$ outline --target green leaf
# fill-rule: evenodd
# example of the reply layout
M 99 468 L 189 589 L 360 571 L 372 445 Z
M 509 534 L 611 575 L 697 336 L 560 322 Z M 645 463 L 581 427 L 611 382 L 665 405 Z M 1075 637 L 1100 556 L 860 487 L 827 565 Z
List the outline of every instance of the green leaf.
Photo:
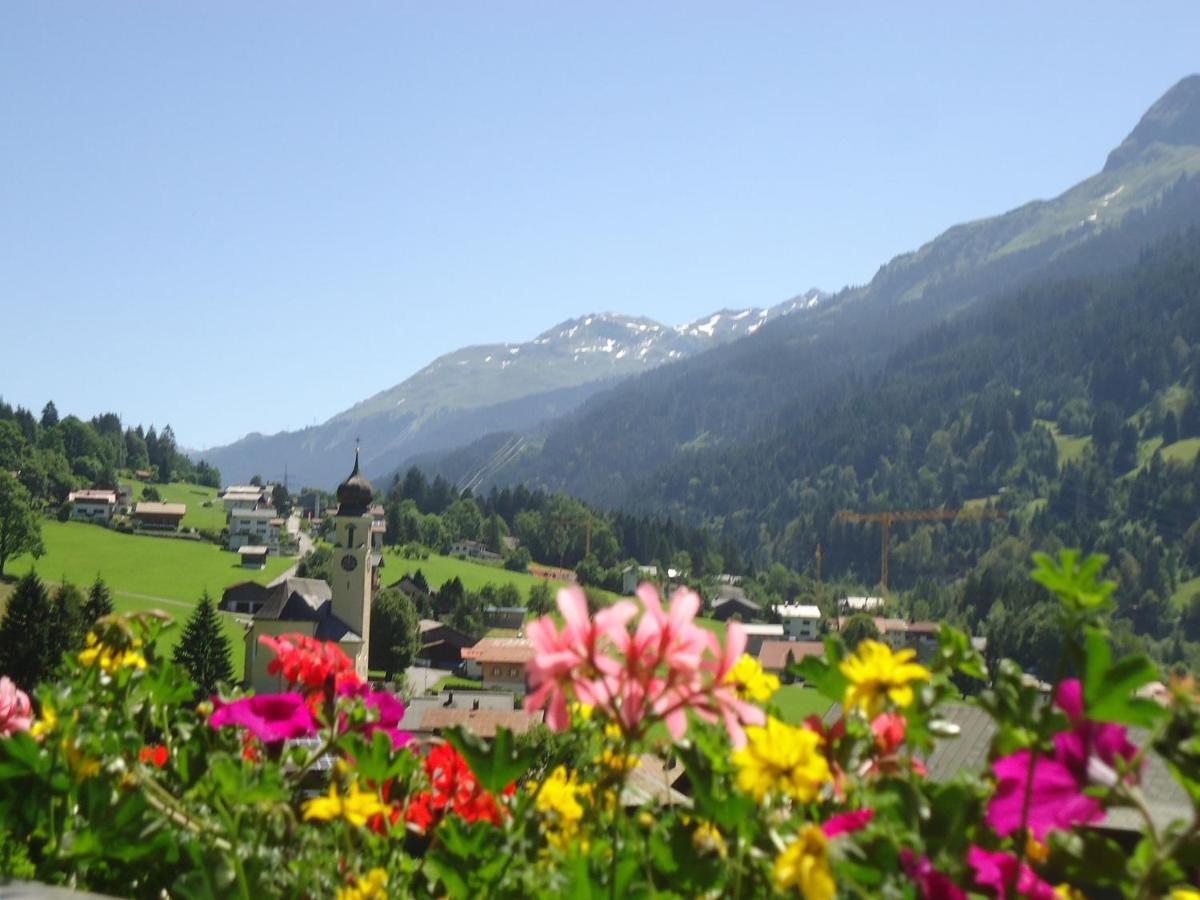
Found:
M 1146 656 L 1139 654 L 1124 657 L 1115 664 L 1111 664 L 1111 653 L 1106 636 L 1097 628 L 1088 628 L 1085 641 L 1086 653 L 1083 686 L 1085 709 L 1088 717 L 1094 720 L 1146 727 L 1150 726 L 1166 714 L 1165 710 L 1152 700 L 1132 696 L 1137 689 L 1160 678 L 1158 670 Z
M 536 758 L 536 751 L 531 748 L 520 749 L 516 747 L 513 734 L 509 729 L 500 728 L 491 743 L 460 726 L 448 730 L 443 734 L 465 760 L 481 786 L 493 793 L 500 793 L 531 767 Z
M 823 657 L 809 656 L 789 667 L 789 673 L 800 678 L 824 696 L 838 703 L 843 702 L 848 681 L 838 666 L 845 655 L 844 647 L 836 637 L 830 636 L 825 639 L 825 653 Z

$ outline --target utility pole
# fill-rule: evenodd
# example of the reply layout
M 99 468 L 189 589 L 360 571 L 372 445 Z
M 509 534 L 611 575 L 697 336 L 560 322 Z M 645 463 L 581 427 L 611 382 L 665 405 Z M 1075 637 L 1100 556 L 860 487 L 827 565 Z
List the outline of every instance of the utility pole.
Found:
M 820 543 L 817 543 L 815 553 L 816 575 L 816 590 L 818 606 L 820 606 L 822 598 L 821 565 L 822 553 Z
M 845 510 L 840 511 L 836 516 L 837 520 L 867 523 L 875 522 L 879 523 L 881 532 L 881 583 L 883 594 L 887 595 L 888 585 L 888 558 L 890 527 L 893 522 L 951 520 L 960 518 L 975 519 L 1007 517 L 1003 509 L 987 508 L 966 508 L 962 509 L 919 510 L 896 510 L 861 513 Z

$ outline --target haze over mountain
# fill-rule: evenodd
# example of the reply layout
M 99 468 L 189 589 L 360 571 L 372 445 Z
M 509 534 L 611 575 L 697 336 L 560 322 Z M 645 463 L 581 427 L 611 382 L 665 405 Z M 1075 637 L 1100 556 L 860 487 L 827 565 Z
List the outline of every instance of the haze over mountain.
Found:
M 757 332 L 767 323 L 783 316 L 814 310 L 825 295 L 815 288 L 770 308 L 724 309 L 681 326 L 669 327 L 647 318 L 610 313 L 593 314 L 562 322 L 527 342 L 467 347 L 442 356 L 408 378 L 313 427 L 270 435 L 252 434 L 232 444 L 192 454 L 219 467 L 226 481 L 243 481 L 255 473 L 278 479 L 286 472 L 292 483 L 329 488 L 342 478 L 356 442 L 361 442 L 364 468 L 368 475 L 384 475 L 417 455 L 452 448 L 496 429 L 527 429 L 552 416 L 572 410 L 592 394 L 627 377 Z
M 863 378 L 879 370 L 903 343 L 941 320 L 958 315 L 982 299 L 1038 278 L 1108 271 L 1134 260 L 1142 246 L 1200 218 L 1196 175 L 1200 170 L 1200 76 L 1191 76 L 1178 83 L 1150 108 L 1124 142 L 1110 153 L 1102 171 L 1050 200 L 1033 201 L 1002 215 L 955 226 L 913 252 L 892 259 L 866 286 L 846 289 L 806 316 L 780 319 L 748 337 L 658 369 L 595 396 L 574 413 L 527 436 L 520 453 L 511 452 L 512 437 L 493 436 L 426 465 L 458 482 L 476 487 L 519 481 L 565 490 L 598 503 L 645 509 L 649 503 L 670 509 L 675 498 L 661 488 L 704 456 L 729 448 L 755 448 L 759 461 L 782 449 L 770 443 L 787 423 L 820 397 L 823 387 L 844 378 Z

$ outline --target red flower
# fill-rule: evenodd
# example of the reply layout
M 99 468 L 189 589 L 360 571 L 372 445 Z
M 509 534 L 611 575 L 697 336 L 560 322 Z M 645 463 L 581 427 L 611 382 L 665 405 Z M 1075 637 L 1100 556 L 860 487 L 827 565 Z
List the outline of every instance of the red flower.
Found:
M 166 763 L 168 759 L 168 752 L 166 747 L 162 744 L 158 744 L 153 746 L 144 746 L 139 752 L 139 761 L 143 763 L 151 763 L 158 768 L 162 768 Z
M 336 643 L 318 640 L 296 633 L 287 633 L 276 638 L 268 635 L 260 636 L 259 642 L 273 651 L 276 658 L 268 664 L 267 673 L 273 675 L 280 674 L 292 686 L 301 686 L 310 691 L 322 690 L 330 677 L 334 678 L 336 687 L 358 684 L 359 679 L 352 662 Z
M 417 793 L 411 799 L 405 812 L 405 821 L 424 833 L 434 826 L 446 815 L 452 813 L 469 822 L 484 820 L 494 825 L 500 825 L 502 812 L 494 797 L 480 786 L 463 758 L 448 744 L 441 744 L 431 750 L 424 762 L 425 772 L 430 782 L 431 789 Z M 514 786 L 510 784 L 502 793 L 506 796 L 513 794 Z

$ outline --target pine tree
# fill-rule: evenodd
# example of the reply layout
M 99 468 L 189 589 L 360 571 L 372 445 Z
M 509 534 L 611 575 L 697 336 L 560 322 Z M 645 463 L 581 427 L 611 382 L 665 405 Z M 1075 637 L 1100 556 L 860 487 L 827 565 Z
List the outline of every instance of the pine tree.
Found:
M 111 593 L 102 579 L 98 574 L 89 591 L 88 598 L 84 606 L 83 613 L 85 624 L 89 627 L 93 626 L 101 617 L 112 614 L 114 609 Z
M 35 572 L 32 571 L 20 580 L 10 599 L 0 624 L 0 672 L 8 676 L 23 690 L 32 690 L 50 673 L 56 660 L 50 652 L 52 610 L 48 593 Z
M 81 591 L 73 585 L 64 582 L 54 594 L 51 605 L 51 618 L 49 630 L 49 652 L 51 660 L 51 668 L 58 663 L 64 653 L 76 652 L 83 647 L 84 638 L 90 623 L 85 621 L 83 612 L 85 600 Z
M 224 634 L 213 603 L 206 590 L 187 624 L 173 655 L 174 662 L 187 670 L 197 688 L 197 697 L 204 698 L 215 692 L 219 683 L 231 683 L 234 679 L 234 674 L 229 640 Z

